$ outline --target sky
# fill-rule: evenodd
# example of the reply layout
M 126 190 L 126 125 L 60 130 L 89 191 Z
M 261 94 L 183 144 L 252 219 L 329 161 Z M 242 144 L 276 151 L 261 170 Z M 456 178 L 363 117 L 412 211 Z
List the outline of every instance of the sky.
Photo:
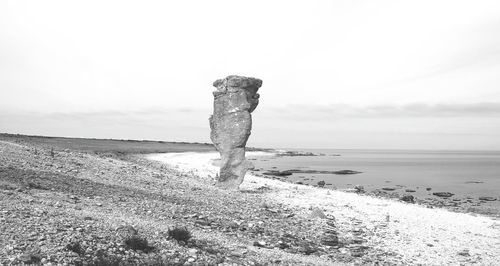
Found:
M 0 1 L 0 132 L 57 136 L 210 142 L 208 118 L 212 111 L 214 80 L 234 74 L 262 78 L 260 103 L 253 115 L 253 130 L 247 145 L 261 147 L 294 148 L 496 150 L 500 149 L 500 1 L 427 0 L 415 1 L 325 1 L 66 1 L 7 1 Z

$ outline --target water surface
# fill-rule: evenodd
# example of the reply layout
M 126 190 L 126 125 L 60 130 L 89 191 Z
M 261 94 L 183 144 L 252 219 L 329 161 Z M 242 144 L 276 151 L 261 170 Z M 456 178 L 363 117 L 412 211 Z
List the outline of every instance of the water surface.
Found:
M 262 157 L 252 160 L 257 169 L 266 170 L 272 169 L 279 170 L 299 169 L 328 170 L 355 170 L 363 173 L 352 175 L 315 174 L 294 174 L 287 179 L 293 182 L 301 181 L 310 184 L 315 184 L 319 181 L 323 180 L 327 183 L 327 187 L 346 188 L 351 188 L 355 185 L 362 185 L 368 190 L 379 189 L 385 187 L 397 188 L 395 191 L 404 193 L 406 188 L 416 190 L 413 195 L 422 198 L 431 198 L 433 192 L 450 192 L 455 194 L 450 200 L 465 200 L 469 197 L 477 201 L 479 197 L 488 196 L 500 199 L 500 152 L 492 151 L 427 151 L 405 150 L 300 150 L 325 154 L 321 156 L 274 157 L 273 159 Z M 480 202 L 485 206 L 500 207 L 500 200 L 493 202 Z M 428 192 L 426 188 L 432 188 Z

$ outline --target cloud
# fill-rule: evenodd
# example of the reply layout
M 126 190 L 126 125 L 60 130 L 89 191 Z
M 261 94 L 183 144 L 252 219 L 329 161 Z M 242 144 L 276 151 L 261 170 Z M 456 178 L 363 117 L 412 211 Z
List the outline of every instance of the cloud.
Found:
M 262 104 L 254 113 L 252 136 L 249 141 L 250 146 L 272 147 L 366 148 L 443 149 L 500 149 L 498 138 L 500 113 L 500 103 L 477 103 L 475 104 L 446 104 L 376 105 L 372 106 L 334 105 L 315 106 L 301 105 L 292 105 L 272 108 Z M 188 112 L 182 108 L 150 108 L 125 111 L 71 112 L 62 113 L 0 112 L 0 132 L 55 136 L 130 139 L 209 142 L 210 131 L 208 121 L 211 110 L 202 108 L 192 109 Z
M 208 142 L 209 138 L 208 120 L 209 110 L 189 110 L 182 108 L 163 109 L 159 108 L 151 108 L 128 111 L 119 110 L 88 112 L 66 112 L 52 113 L 30 112 L 0 112 L 0 132 L 55 136 L 130 139 L 147 139 L 164 140 Z
M 500 114 L 500 103 L 483 103 L 461 104 L 424 104 L 414 103 L 416 104 L 399 105 L 386 105 L 374 106 L 363 108 L 357 110 L 359 115 L 390 116 L 437 117 L 464 117 L 462 116 L 472 117 L 495 116 Z
M 466 117 L 475 118 L 500 117 L 500 102 L 483 102 L 479 103 L 444 103 L 434 104 L 418 103 L 398 105 L 369 105 L 363 106 L 347 104 L 312 105 L 302 105 L 294 104 L 278 107 L 268 107 L 263 105 L 255 111 L 254 115 L 258 119 L 274 121 L 273 123 L 280 123 L 273 119 L 306 120 L 321 120 L 333 118 L 381 118 L 385 119 L 396 118 L 445 118 Z M 27 119 L 38 119 L 60 121 L 71 120 L 75 121 L 90 122 L 94 120 L 105 121 L 112 123 L 124 123 L 131 122 L 152 125 L 166 121 L 179 123 L 186 126 L 190 124 L 195 126 L 199 123 L 205 123 L 212 111 L 208 109 L 180 107 L 182 108 L 150 108 L 130 110 L 114 110 L 87 112 L 56 112 L 52 113 L 36 112 L 15 112 L 11 111 L 3 112 L 0 117 L 16 117 L 22 120 Z
M 283 117 L 288 117 L 292 119 L 311 119 L 338 118 L 342 117 L 353 118 L 357 117 L 364 118 L 375 117 L 380 118 L 403 117 L 492 117 L 500 115 L 500 102 L 484 102 L 480 103 L 472 103 L 468 104 L 456 103 L 452 104 L 448 103 L 433 104 L 417 103 L 401 105 L 383 105 L 361 106 L 342 104 L 336 104 L 316 106 L 304 105 L 290 105 L 283 107 L 272 108 L 261 110 L 265 115 L 269 115 Z

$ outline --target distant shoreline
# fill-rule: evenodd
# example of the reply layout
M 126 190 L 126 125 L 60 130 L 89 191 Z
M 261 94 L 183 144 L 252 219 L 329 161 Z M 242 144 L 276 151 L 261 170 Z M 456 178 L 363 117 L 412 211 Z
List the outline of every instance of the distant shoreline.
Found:
M 170 141 L 141 139 L 124 139 L 102 138 L 78 137 L 54 136 L 35 135 L 11 133 L 0 133 L 0 138 L 20 139 L 29 140 L 35 143 L 42 144 L 45 142 L 51 143 L 47 139 L 52 139 L 54 143 L 62 144 L 61 141 L 80 142 L 90 141 L 101 142 L 106 146 L 106 141 L 125 143 L 157 144 L 159 145 L 166 144 L 185 145 L 185 149 L 182 151 L 201 151 L 197 150 L 201 147 L 207 147 L 209 151 L 214 151 L 215 149 L 211 143 L 201 142 L 179 141 Z M 354 150 L 367 151 L 392 151 L 397 152 L 410 151 L 414 152 L 459 153 L 473 153 L 478 152 L 485 153 L 500 154 L 500 150 L 484 150 L 472 149 L 468 150 L 460 149 L 435 149 L 395 149 L 372 148 L 368 149 L 358 148 L 310 148 L 304 147 L 300 148 L 294 147 L 276 147 L 272 148 L 256 147 L 246 147 L 247 151 L 269 151 L 271 152 L 280 150 L 289 151 L 294 151 L 315 150 L 319 152 L 326 150 L 350 151 Z M 168 147 L 158 147 L 159 152 L 181 152 L 177 150 L 173 151 L 169 151 Z M 140 150 L 136 153 L 155 153 L 144 147 L 144 150 Z M 87 147 L 84 145 L 78 148 L 84 150 L 93 151 L 91 147 Z M 124 153 L 133 153 L 136 151 L 124 151 Z M 111 147 L 105 147 L 109 149 Z
M 168 152 L 204 152 L 215 151 L 213 144 L 196 142 L 184 142 L 152 140 L 117 139 L 86 138 L 74 137 L 45 136 L 4 133 L 0 133 L 0 139 L 13 140 L 11 141 L 26 142 L 57 147 L 64 149 L 69 149 L 99 153 L 116 153 L 117 155 L 132 154 L 142 154 Z M 247 151 L 274 151 L 274 149 L 268 148 L 247 147 Z

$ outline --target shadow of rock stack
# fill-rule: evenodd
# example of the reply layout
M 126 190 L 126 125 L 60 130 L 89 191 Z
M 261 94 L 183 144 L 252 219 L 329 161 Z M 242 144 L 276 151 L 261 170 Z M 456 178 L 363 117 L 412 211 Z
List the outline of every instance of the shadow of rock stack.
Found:
M 214 98 L 214 114 L 210 117 L 211 139 L 215 146 L 221 155 L 221 160 L 220 171 L 217 182 L 217 186 L 228 189 L 238 189 L 239 185 L 243 182 L 244 176 L 248 168 L 252 167 L 251 163 L 245 160 L 245 149 L 246 143 L 251 133 L 252 121 L 251 114 L 257 106 L 259 101 L 259 95 L 257 92 L 262 84 L 262 80 L 254 78 L 231 75 L 223 79 L 216 80 L 212 85 L 218 89 L 213 92 Z

